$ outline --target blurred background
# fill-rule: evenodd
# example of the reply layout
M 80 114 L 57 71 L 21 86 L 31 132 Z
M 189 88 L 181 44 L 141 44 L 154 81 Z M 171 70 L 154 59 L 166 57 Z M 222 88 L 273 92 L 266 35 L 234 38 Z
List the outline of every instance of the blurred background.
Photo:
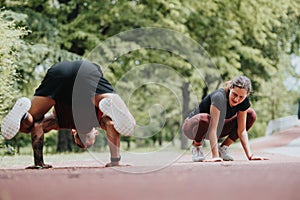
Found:
M 0 0 L 0 122 L 12 106 L 16 99 L 22 96 L 31 97 L 49 67 L 59 61 L 83 59 L 88 57 L 90 52 L 104 41 L 122 32 L 145 27 L 154 27 L 170 29 L 186 36 L 197 42 L 207 53 L 219 72 L 222 80 L 227 81 L 238 75 L 247 75 L 253 82 L 253 92 L 250 97 L 252 106 L 257 111 L 257 122 L 250 131 L 250 138 L 264 136 L 269 121 L 291 115 L 296 115 L 300 98 L 300 60 L 299 56 L 300 34 L 300 0 L 294 0 L 181 0 L 135 0 L 131 1 L 119 0 L 25 0 L 21 1 L 7 0 Z M 135 90 L 129 102 L 129 107 L 139 125 L 144 126 L 150 124 L 141 137 L 122 138 L 122 145 L 126 150 L 137 149 L 156 149 L 167 143 L 179 149 L 186 149 L 190 143 L 179 133 L 182 120 L 197 104 L 206 95 L 211 92 L 204 83 L 211 77 L 200 78 L 189 61 L 179 57 L 173 53 L 156 49 L 140 49 L 116 58 L 105 70 L 105 76 L 115 87 L 127 72 L 136 69 L 144 70 L 141 79 L 149 78 L 145 74 L 158 74 L 167 78 L 159 67 L 146 67 L 150 63 L 158 63 L 169 67 L 183 76 L 185 81 L 177 80 L 181 77 L 172 76 L 167 83 L 172 86 L 172 92 L 163 86 L 152 84 L 144 84 Z M 66 130 L 51 132 L 45 135 L 45 153 L 72 152 L 82 152 L 74 145 L 72 135 Z M 1 155 L 32 154 L 30 135 L 19 134 L 12 141 L 6 141 L 0 138 L 0 150 Z M 98 135 L 94 150 L 99 151 L 108 151 L 104 132 Z M 109 58 L 111 52 L 102 51 L 102 58 Z M 134 40 L 121 47 L 126 49 L 126 45 L 136 45 Z M 126 87 L 130 87 L 130 79 L 126 83 Z M 163 113 L 159 105 L 164 105 Z M 162 124 L 161 118 L 162 114 L 164 120 Z M 218 87 L 224 86 L 219 82 Z M 197 94 L 195 98 L 190 95 Z M 183 104 L 173 103 L 177 101 Z M 174 93 L 178 94 L 175 99 Z

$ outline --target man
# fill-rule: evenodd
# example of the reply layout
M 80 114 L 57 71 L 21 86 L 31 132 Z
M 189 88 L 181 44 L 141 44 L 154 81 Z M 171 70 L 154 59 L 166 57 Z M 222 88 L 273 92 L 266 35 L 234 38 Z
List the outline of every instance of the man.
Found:
M 100 127 L 106 131 L 112 161 L 105 166 L 118 166 L 121 158 L 119 153 L 120 141 L 120 134 L 130 136 L 133 132 L 135 125 L 135 120 L 127 108 L 120 96 L 116 94 L 111 84 L 105 79 L 99 66 L 88 61 L 75 61 L 73 62 L 61 62 L 56 64 L 49 69 L 41 84 L 36 90 L 34 96 L 31 101 L 24 97 L 17 100 L 13 108 L 3 120 L 1 127 L 1 131 L 4 138 L 9 139 L 13 138 L 19 131 L 25 133 L 31 133 L 32 146 L 34 155 L 34 165 L 27 168 L 51 168 L 52 166 L 44 163 L 43 156 L 43 152 L 44 134 L 51 130 L 66 129 L 72 130 L 75 143 L 81 148 L 86 149 L 94 144 L 95 138 L 98 133 L 95 127 Z M 53 107 L 54 108 L 51 114 L 47 112 Z

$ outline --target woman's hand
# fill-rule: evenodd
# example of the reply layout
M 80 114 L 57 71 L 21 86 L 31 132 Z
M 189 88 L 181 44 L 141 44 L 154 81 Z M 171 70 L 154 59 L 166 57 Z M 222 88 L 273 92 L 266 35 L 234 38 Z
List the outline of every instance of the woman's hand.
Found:
M 269 160 L 269 158 L 265 157 L 256 156 L 252 154 L 251 157 L 250 155 L 248 159 L 251 160 Z

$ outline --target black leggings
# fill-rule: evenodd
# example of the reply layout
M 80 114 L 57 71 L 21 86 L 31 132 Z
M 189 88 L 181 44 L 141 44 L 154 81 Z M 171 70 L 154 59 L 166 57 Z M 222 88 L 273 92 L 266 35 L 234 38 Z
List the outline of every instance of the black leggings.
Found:
M 210 122 L 210 115 L 206 113 L 201 113 L 196 115 L 191 118 L 186 119 L 183 124 L 182 131 L 185 135 L 187 137 L 192 140 L 195 140 L 196 142 L 200 142 L 205 138 Z M 232 140 L 235 141 L 238 139 L 237 128 L 238 128 L 237 121 L 237 115 L 235 115 L 231 118 L 225 120 L 223 128 L 221 133 L 220 138 L 227 136 Z M 256 120 L 256 114 L 254 110 L 250 108 L 247 112 L 246 130 L 248 131 L 253 125 Z

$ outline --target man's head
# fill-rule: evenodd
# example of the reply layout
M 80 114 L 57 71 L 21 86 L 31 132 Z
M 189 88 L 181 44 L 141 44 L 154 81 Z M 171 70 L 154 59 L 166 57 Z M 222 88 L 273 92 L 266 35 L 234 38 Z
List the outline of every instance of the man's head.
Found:
M 90 147 L 94 144 L 96 139 L 96 135 L 98 135 L 98 132 L 94 127 L 90 132 L 82 134 L 80 134 L 77 132 L 76 132 L 73 134 L 75 142 L 77 145 L 78 146 L 83 149 L 86 149 Z

